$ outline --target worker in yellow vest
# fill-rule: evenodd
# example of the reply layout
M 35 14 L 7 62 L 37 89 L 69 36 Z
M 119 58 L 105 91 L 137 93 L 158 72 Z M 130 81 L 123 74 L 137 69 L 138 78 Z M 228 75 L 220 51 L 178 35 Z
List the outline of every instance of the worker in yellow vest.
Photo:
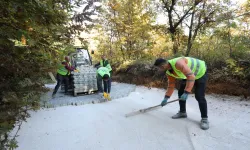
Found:
M 103 81 L 104 87 L 104 92 L 103 94 L 104 98 L 109 99 L 107 100 L 111 100 L 110 95 L 111 89 L 111 85 L 110 83 L 112 82 L 109 82 L 110 78 L 110 72 L 108 68 L 104 67 L 99 67 L 97 71 L 97 81 L 98 87 L 99 89 L 101 85 L 99 84 L 102 84 Z
M 110 74 L 110 77 L 108 81 L 109 82 L 108 85 L 110 85 L 108 88 L 109 88 L 109 92 L 111 90 L 111 84 L 112 78 L 111 79 L 112 75 L 112 68 L 110 64 L 106 58 L 106 57 L 107 56 L 103 55 L 102 54 L 100 62 L 96 64 L 95 63 L 95 67 L 100 68 L 98 67 L 103 67 L 107 68 Z M 103 81 L 99 79 L 98 81 L 97 79 L 98 88 L 98 92 L 102 94 L 103 92 L 102 82 Z M 103 83 L 105 86 L 106 84 Z
M 74 67 L 71 66 L 73 65 L 71 65 L 69 56 L 66 56 L 65 59 L 66 60 L 62 62 L 62 63 L 58 65 L 57 74 L 56 79 L 57 77 L 57 85 L 56 85 L 52 95 L 53 99 L 54 98 L 56 93 L 58 90 L 62 82 L 64 81 L 65 85 L 65 95 L 68 95 L 68 90 L 69 80 L 69 76 L 71 71 L 74 71 Z
M 110 75 L 112 72 L 112 68 L 110 64 L 105 55 L 102 55 L 101 58 L 100 63 L 99 61 L 96 65 L 95 63 L 95 67 L 101 66 L 99 67 L 105 67 L 109 69 Z
M 200 125 L 201 129 L 205 130 L 209 129 L 209 125 L 207 113 L 207 102 L 205 98 L 205 91 L 207 79 L 207 68 L 205 62 L 201 60 L 195 58 L 189 57 L 180 57 L 168 60 L 167 60 L 160 58 L 157 59 L 154 64 L 159 70 L 164 71 L 165 71 L 168 78 L 168 85 L 167 90 L 163 99 L 161 103 L 162 106 L 166 105 L 168 100 L 174 91 L 176 78 L 181 80 L 181 85 L 179 90 L 178 91 L 180 109 L 178 113 L 171 118 L 175 119 L 181 118 L 185 118 L 187 117 L 186 108 L 186 101 L 194 86 L 195 88 L 195 97 L 198 102 L 202 119 Z

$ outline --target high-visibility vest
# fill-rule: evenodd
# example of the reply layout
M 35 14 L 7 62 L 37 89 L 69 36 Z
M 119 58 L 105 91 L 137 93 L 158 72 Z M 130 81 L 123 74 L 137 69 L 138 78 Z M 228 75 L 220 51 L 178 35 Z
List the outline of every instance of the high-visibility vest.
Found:
M 191 71 L 194 73 L 195 77 L 195 79 L 199 79 L 200 78 L 205 74 L 206 70 L 206 65 L 204 61 L 194 58 L 190 57 L 185 57 L 188 61 L 188 67 L 190 67 Z M 179 59 L 183 58 L 184 57 L 180 57 L 173 59 L 167 61 L 170 63 L 173 70 L 176 74 L 176 75 L 173 74 L 168 71 L 166 71 L 167 74 L 175 78 L 180 79 L 186 79 L 186 76 L 179 70 L 175 67 L 176 63 Z
M 58 66 L 57 73 L 61 75 L 67 75 L 68 73 L 68 71 L 65 67 L 65 65 L 61 64 L 59 65 Z
M 70 75 L 70 71 L 65 68 L 65 65 L 61 64 L 59 65 L 58 66 L 57 73 L 59 73 L 61 75 Z M 68 61 L 68 66 L 71 67 L 71 63 L 69 62 Z
M 109 71 L 112 71 L 112 67 L 111 66 L 107 61 L 108 60 L 100 60 L 100 65 L 101 67 L 105 67 L 109 69 Z
M 108 74 L 109 78 L 110 76 L 110 72 L 108 68 L 104 67 L 100 67 L 99 69 L 98 67 L 97 74 L 98 74 L 102 77 L 106 74 Z

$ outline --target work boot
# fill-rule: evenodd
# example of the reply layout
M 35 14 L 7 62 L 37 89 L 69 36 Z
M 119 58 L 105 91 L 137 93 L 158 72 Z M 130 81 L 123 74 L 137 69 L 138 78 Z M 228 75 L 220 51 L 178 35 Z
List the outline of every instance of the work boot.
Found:
M 107 98 L 110 102 L 111 100 L 110 93 L 109 95 L 108 93 Z
M 187 118 L 187 113 L 180 112 L 179 111 L 176 115 L 172 116 L 172 119 Z
M 201 121 L 200 125 L 201 129 L 205 130 L 209 129 L 209 122 L 207 118 L 202 118 Z

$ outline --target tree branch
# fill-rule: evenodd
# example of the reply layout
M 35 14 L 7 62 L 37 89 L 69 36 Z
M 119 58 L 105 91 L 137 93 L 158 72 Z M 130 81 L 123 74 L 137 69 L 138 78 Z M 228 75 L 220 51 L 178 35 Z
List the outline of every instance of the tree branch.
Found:
M 203 0 L 199 0 L 195 1 L 195 2 L 194 6 L 193 6 L 187 10 L 178 22 L 174 24 L 174 28 L 177 28 L 180 23 L 184 20 L 192 9 L 194 9 L 194 7 L 195 7 Z
M 169 13 L 169 6 L 167 2 L 166 0 L 166 2 L 163 0 L 162 1 L 164 5 L 164 9 L 165 7 Z
M 250 12 L 246 12 L 244 13 L 234 17 L 235 18 L 247 15 L 250 15 Z
M 194 31 L 193 38 L 192 36 L 192 41 L 194 41 L 198 33 L 198 30 L 201 28 L 202 24 L 201 22 L 202 12 L 199 14 L 198 23 Z M 203 10 L 205 8 L 206 2 L 204 2 L 203 5 Z M 209 15 L 208 14 L 208 16 L 209 16 Z M 205 25 L 205 22 L 204 23 Z
M 179 14 L 174 10 L 174 12 L 177 16 L 179 20 L 181 18 Z M 190 27 L 187 23 L 183 22 L 189 29 Z M 189 15 L 191 15 L 190 13 Z M 188 17 L 188 16 L 187 15 L 187 17 Z

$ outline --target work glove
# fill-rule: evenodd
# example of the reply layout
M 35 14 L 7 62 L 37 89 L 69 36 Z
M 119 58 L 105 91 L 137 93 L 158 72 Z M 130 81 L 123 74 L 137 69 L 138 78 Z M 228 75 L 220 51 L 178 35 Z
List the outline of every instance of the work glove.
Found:
M 75 69 L 74 72 L 79 72 L 79 70 Z
M 161 103 L 161 105 L 162 107 L 166 105 L 169 98 L 169 96 L 165 96 Z
M 185 92 L 181 95 L 180 100 L 186 101 L 188 97 L 189 92 L 185 91 L 183 91 Z
M 105 91 L 103 94 L 103 95 L 105 99 L 108 99 L 108 95 Z

